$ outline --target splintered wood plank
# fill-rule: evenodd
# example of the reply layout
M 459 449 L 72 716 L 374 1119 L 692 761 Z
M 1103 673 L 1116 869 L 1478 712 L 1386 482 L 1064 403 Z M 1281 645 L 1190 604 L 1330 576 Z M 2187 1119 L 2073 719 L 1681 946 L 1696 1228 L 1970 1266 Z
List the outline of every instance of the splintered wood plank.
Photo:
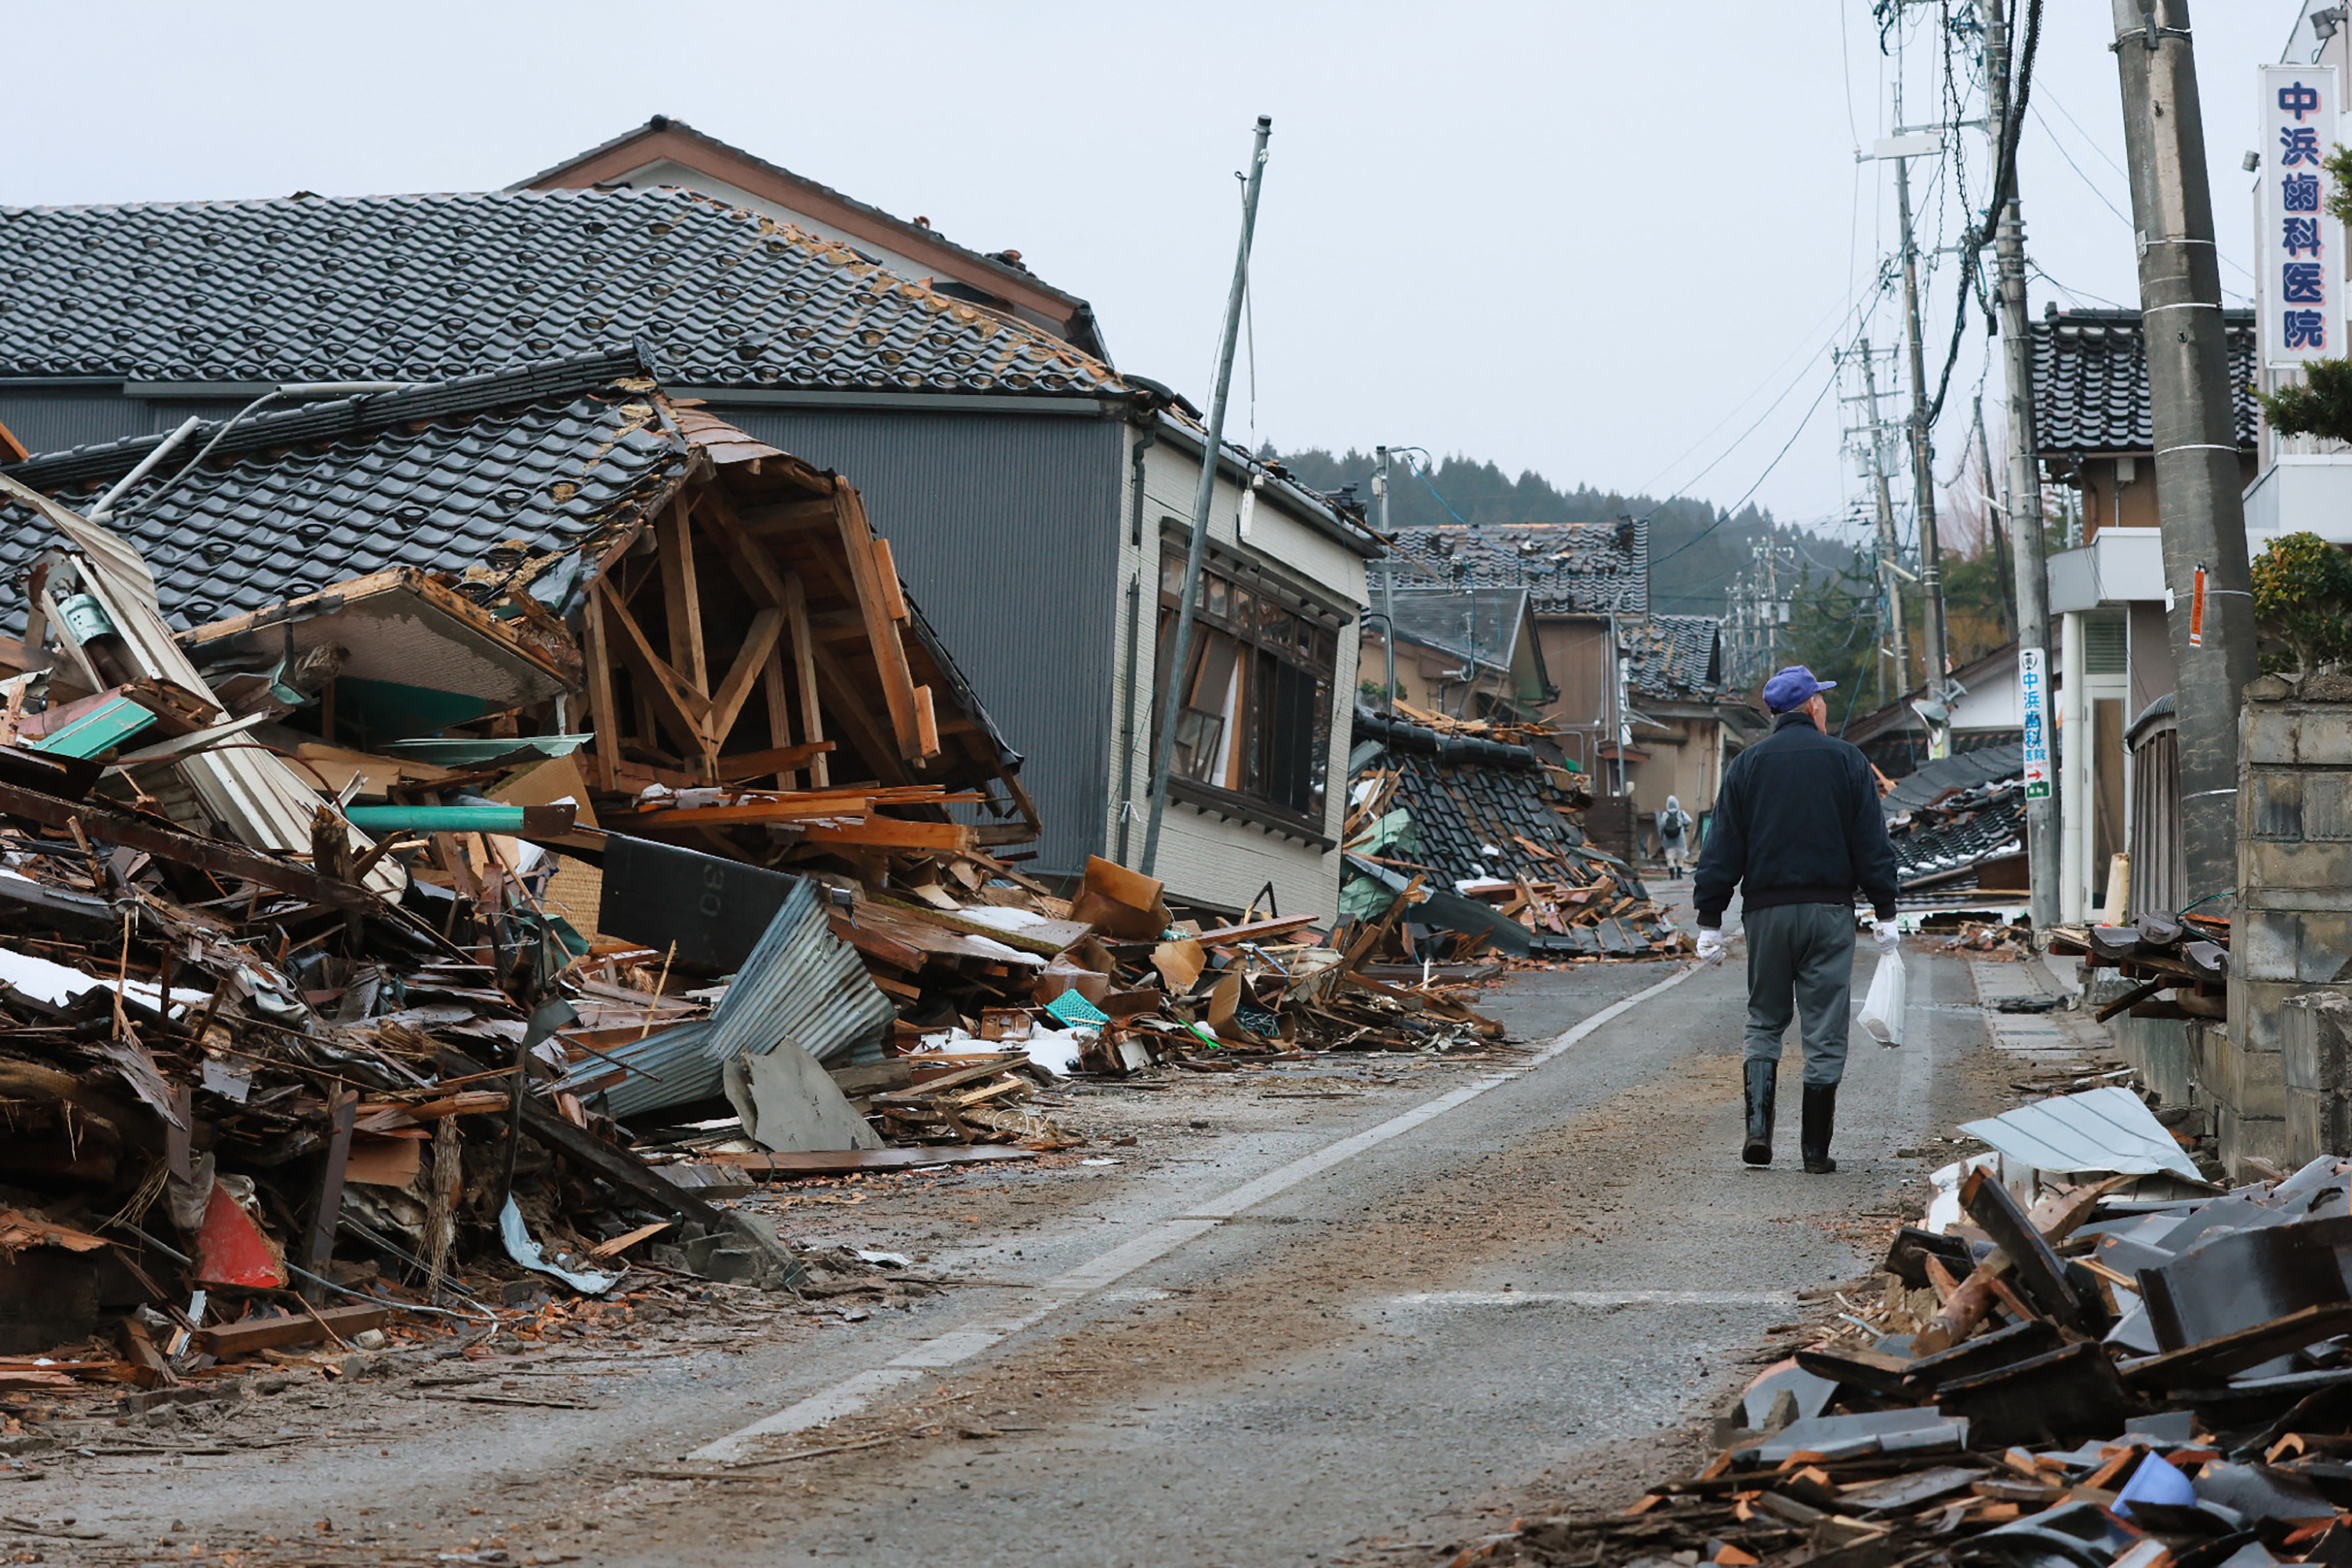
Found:
M 897 589 L 885 590 L 880 582 L 874 536 L 856 490 L 845 485 L 835 496 L 842 547 L 848 567 L 856 602 L 866 621 L 872 652 L 877 667 L 898 753 L 910 762 L 924 758 L 915 714 L 912 680 L 897 620 L 888 613 Z
M 709 688 L 701 621 L 701 611 L 687 496 L 680 495 L 662 520 L 659 556 L 672 668 L 697 693 L 707 697 Z
M 955 823 L 915 822 L 870 815 L 861 822 L 817 822 L 803 829 L 803 842 L 815 844 L 863 845 L 898 848 L 966 851 L 973 847 L 972 828 Z
M 592 725 L 597 736 L 593 752 L 598 788 L 610 793 L 620 788 L 614 769 L 624 736 L 616 706 L 603 609 L 605 590 L 602 581 L 593 584 L 583 605 L 583 648 Z
M 925 685 L 914 688 L 912 694 L 919 742 L 922 757 L 937 756 L 940 750 L 938 728 L 930 687 Z
M 806 599 L 802 578 L 794 572 L 784 578 L 784 606 L 790 627 L 803 726 L 802 741 L 812 743 L 824 741 L 824 730 Z M 824 788 L 829 784 L 829 763 L 822 752 L 810 762 L 808 782 L 813 787 Z

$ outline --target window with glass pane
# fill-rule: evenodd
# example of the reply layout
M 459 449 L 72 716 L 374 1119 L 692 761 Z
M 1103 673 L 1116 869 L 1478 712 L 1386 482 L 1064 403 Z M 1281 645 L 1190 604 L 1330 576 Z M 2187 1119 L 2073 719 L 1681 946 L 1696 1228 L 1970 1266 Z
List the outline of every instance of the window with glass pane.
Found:
M 1337 640 L 1334 630 L 1277 599 L 1269 583 L 1244 586 L 1229 572 L 1203 569 L 1173 737 L 1173 772 L 1179 776 L 1235 794 L 1319 825 L 1325 802 Z M 1184 565 L 1180 555 L 1163 556 L 1159 668 L 1166 670 Z

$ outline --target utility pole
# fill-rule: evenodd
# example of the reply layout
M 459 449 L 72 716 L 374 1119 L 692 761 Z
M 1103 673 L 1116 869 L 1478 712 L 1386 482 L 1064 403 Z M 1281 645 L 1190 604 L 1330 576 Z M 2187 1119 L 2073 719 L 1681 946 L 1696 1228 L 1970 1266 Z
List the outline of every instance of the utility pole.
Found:
M 2016 622 L 2021 677 L 2030 663 L 2035 675 L 2031 691 L 2046 711 L 2036 716 L 2042 734 L 2049 734 L 2046 691 L 2050 635 L 2043 515 L 2032 366 L 2021 210 L 2013 172 L 2006 201 L 1993 216 L 2008 434 L 2008 512 L 2014 552 Z M 2046 930 L 2060 919 L 2061 840 L 2056 801 L 2046 778 L 2038 795 L 2029 783 L 2026 805 L 2030 917 L 2036 931 Z M 2011 61 L 2007 0 L 1989 0 L 1986 53 L 1995 148 L 2010 143 Z
M 1182 706 L 1184 677 L 1188 673 L 1195 607 L 1209 532 L 1209 521 L 1222 451 L 1222 439 L 1271 125 L 1270 117 L 1261 115 L 1256 121 L 1253 151 L 1244 183 L 1242 228 L 1224 320 L 1191 531 L 1186 567 L 1179 596 L 1178 616 L 1170 648 L 1170 662 L 1163 682 L 1145 840 L 1139 869 L 1146 877 L 1153 874 L 1166 804 L 1175 734 Z
M 1929 429 L 1917 283 L 1917 264 L 1907 176 L 1907 155 L 1895 158 L 1904 285 L 1906 328 L 1913 404 L 1910 425 L 1915 503 L 1921 559 L 1920 585 L 1923 603 L 1923 657 L 1927 702 L 1940 705 L 1944 699 L 1947 662 L 1945 612 L 1937 542 L 1932 467 L 1932 433 Z M 1948 753 L 1948 721 L 1931 727 L 1929 757 L 1939 758 Z
M 2210 188 L 2187 0 L 2113 0 L 2150 392 L 2159 518 L 2176 675 L 2187 894 L 2199 898 L 2234 891 L 2237 855 L 2238 721 L 2242 690 L 2256 672 L 2251 581 Z
M 1898 547 L 1888 479 L 1884 459 L 1884 448 L 1879 440 L 1878 396 L 1870 341 L 1865 337 L 1859 342 L 1867 413 L 1871 475 L 1874 485 L 1877 528 L 1877 555 L 1892 642 L 1891 650 L 1895 677 L 1893 692 L 1882 694 L 1885 700 L 1898 700 L 1908 689 L 1908 647 L 1897 567 Z
M 1974 417 L 1974 437 L 1980 472 L 1989 535 L 1989 543 L 1995 557 L 1995 569 L 2000 584 L 2002 604 L 2002 620 L 2000 629 L 2005 636 L 2013 635 L 2016 626 L 2016 609 L 2003 523 L 2007 500 L 1995 500 L 1994 479 L 1984 418 L 1981 394 L 1976 399 Z
M 1398 695 L 1395 653 L 1396 635 L 1393 592 L 1395 560 L 1393 551 L 1381 563 L 1382 612 L 1385 622 L 1384 647 L 1386 658 L 1386 704 L 1392 715 Z M 1377 447 L 1374 489 L 1379 510 L 1379 531 L 1384 539 L 1393 538 L 1390 523 L 1389 486 L 1389 448 L 1384 445 Z

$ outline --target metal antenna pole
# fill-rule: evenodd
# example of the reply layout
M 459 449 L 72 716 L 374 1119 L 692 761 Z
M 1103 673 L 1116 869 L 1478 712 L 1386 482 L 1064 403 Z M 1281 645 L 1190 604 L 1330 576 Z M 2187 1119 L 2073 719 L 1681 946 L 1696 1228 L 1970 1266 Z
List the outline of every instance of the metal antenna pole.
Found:
M 1923 654 L 1925 695 L 1930 703 L 1943 700 L 1947 668 L 1947 641 L 1932 468 L 1932 433 L 1927 427 L 1927 408 L 1916 275 L 1916 258 L 1906 156 L 1895 159 L 1901 239 L 1906 336 L 1913 405 L 1910 421 L 1915 502 L 1921 557 L 1920 586 L 1923 604 Z M 1930 735 L 1930 757 L 1943 756 L 1948 745 L 1948 722 Z
M 1181 712 L 1183 682 L 1188 668 L 1199 581 L 1205 554 L 1234 362 L 1248 274 L 1248 267 L 1271 128 L 1270 116 L 1257 118 L 1251 162 L 1245 176 L 1242 229 L 1224 320 L 1199 482 L 1192 516 L 1186 568 L 1179 595 L 1178 616 L 1163 683 L 1145 841 L 1139 868 L 1146 877 L 1153 874 L 1165 808 L 1177 722 Z
M 2210 186 L 2187 0 L 2114 0 L 2113 11 L 2135 221 L 2165 576 L 2175 606 L 2168 618 L 2175 662 L 2185 861 L 2189 896 L 2231 895 L 2237 879 L 2238 728 L 2242 690 L 2257 672 L 2250 569 Z M 2191 643 L 2191 613 L 2200 572 L 2206 574 L 2202 637 Z

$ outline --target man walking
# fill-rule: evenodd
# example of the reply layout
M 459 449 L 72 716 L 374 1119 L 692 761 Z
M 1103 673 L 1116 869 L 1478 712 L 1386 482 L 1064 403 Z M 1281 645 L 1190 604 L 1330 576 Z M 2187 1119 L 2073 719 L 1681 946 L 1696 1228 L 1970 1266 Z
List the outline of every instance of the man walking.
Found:
M 1836 1094 L 1846 1056 L 1857 889 L 1874 906 L 1876 942 L 1885 963 L 1896 952 L 1895 858 L 1885 830 L 1872 767 L 1856 747 L 1826 735 L 1827 706 L 1820 693 L 1834 687 L 1799 666 L 1782 668 L 1765 684 L 1763 697 L 1776 725 L 1770 736 L 1738 753 L 1727 771 L 1694 882 L 1699 958 L 1714 965 L 1723 957 L 1722 917 L 1736 886 L 1741 891 L 1748 952 L 1748 1001 L 1743 1053 L 1747 1129 L 1741 1158 L 1753 1166 L 1770 1162 L 1777 1067 L 1792 1014 L 1801 1015 L 1803 1045 L 1801 1156 L 1807 1173 L 1830 1173 L 1837 1168 L 1829 1153 Z
M 1656 814 L 1655 822 L 1660 839 L 1662 853 L 1670 880 L 1679 880 L 1687 860 L 1687 850 L 1693 820 L 1681 807 L 1677 797 L 1669 795 L 1664 809 Z

